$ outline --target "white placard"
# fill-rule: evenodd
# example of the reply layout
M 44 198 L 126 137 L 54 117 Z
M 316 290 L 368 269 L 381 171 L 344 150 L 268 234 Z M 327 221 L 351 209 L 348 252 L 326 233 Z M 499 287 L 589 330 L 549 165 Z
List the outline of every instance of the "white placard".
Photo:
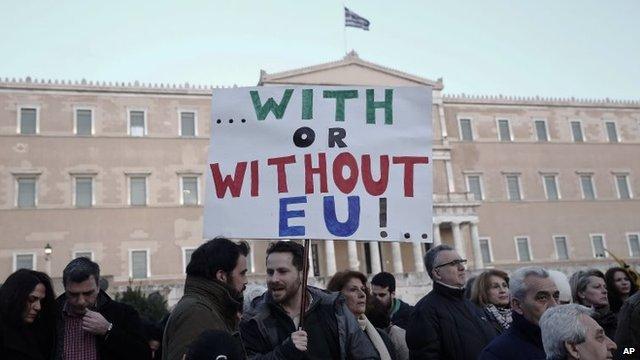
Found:
M 432 228 L 432 144 L 431 87 L 269 86 L 213 90 L 212 97 L 211 139 L 208 157 L 204 222 L 204 237 L 226 236 L 232 238 L 258 239 L 293 238 L 431 242 Z

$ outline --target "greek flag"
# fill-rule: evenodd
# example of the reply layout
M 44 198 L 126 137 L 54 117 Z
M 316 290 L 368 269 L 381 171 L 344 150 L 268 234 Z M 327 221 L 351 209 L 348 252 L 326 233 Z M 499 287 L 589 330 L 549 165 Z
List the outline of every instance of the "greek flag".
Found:
M 345 26 L 350 27 L 354 27 L 362 29 L 368 31 L 369 29 L 370 22 L 366 19 L 351 11 L 345 7 Z

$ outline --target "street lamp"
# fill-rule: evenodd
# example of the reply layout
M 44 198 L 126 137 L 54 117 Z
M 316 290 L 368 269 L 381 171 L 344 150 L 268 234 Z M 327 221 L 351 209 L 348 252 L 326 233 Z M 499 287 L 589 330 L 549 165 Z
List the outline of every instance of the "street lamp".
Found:
M 46 271 L 49 276 L 51 273 L 51 268 L 50 257 L 53 251 L 53 250 L 50 244 L 48 243 L 47 243 L 44 249 L 46 266 Z

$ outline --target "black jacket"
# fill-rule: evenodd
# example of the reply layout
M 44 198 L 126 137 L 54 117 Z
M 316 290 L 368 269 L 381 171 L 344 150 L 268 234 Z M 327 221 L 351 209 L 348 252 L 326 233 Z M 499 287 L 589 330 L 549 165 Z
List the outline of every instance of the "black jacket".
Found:
M 96 343 L 98 348 L 99 358 L 102 360 L 138 360 L 151 359 L 151 351 L 145 338 L 142 324 L 137 311 L 128 305 L 114 301 L 104 292 L 101 289 L 97 300 L 97 311 L 114 325 L 106 338 L 98 336 Z M 66 294 L 62 294 L 57 300 L 61 314 L 66 302 Z M 64 344 L 64 317 L 62 317 L 61 324 L 61 343 Z
M 321 350 L 327 353 L 336 354 L 333 358 L 337 359 L 379 359 L 378 354 L 364 332 L 360 329 L 354 316 L 348 309 L 344 303 L 344 299 L 336 293 L 331 293 L 312 287 L 307 287 L 313 300 L 305 315 L 304 325 L 309 335 L 309 348 L 315 340 L 320 340 L 334 348 Z M 296 349 L 289 335 L 296 330 L 292 320 L 279 305 L 275 303 L 267 291 L 256 303 L 254 307 L 245 312 L 240 323 L 240 331 L 243 343 L 249 359 L 311 359 L 315 353 L 312 351 L 302 352 Z M 315 337 L 312 333 L 325 335 L 328 340 Z M 318 320 L 319 322 L 309 323 L 309 318 Z M 310 330 L 310 325 L 315 327 Z
M 480 310 L 468 300 L 463 297 L 464 290 L 451 288 L 436 282 L 433 286 L 433 290 L 420 300 L 416 305 L 410 319 L 406 334 L 407 345 L 410 351 L 410 358 L 424 360 L 434 359 L 451 360 L 476 360 L 479 353 L 491 340 L 496 335 L 494 330 Z
M 616 352 L 619 358 L 630 359 L 640 359 L 640 291 L 639 291 L 628 299 L 623 305 L 618 315 L 619 322 L 617 328 L 615 336 L 615 341 L 618 348 Z M 624 354 L 624 349 L 635 348 L 634 354 Z
M 55 330 L 47 329 L 37 330 L 31 327 L 18 329 L 8 324 L 5 320 L 0 317 L 0 359 L 23 360 L 46 360 L 61 359 L 60 355 L 56 351 L 56 339 Z
M 544 360 L 546 357 L 542 343 L 540 327 L 528 321 L 521 315 L 512 311 L 513 322 L 507 331 L 493 340 L 482 352 L 478 360 L 510 360 L 514 359 L 531 360 Z
M 399 309 L 392 314 L 390 320 L 392 324 L 406 330 L 412 313 L 413 313 L 414 307 L 406 303 L 399 299 L 393 299 L 400 304 Z

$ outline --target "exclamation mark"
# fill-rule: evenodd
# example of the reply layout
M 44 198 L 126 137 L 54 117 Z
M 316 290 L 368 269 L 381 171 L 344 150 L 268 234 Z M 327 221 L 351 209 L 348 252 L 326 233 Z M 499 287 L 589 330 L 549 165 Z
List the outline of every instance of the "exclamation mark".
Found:
M 386 228 L 387 226 L 387 198 L 380 198 L 379 205 L 380 210 L 379 219 L 380 227 L 382 228 Z M 386 231 L 382 230 L 380 233 L 381 238 L 386 238 L 388 235 Z

